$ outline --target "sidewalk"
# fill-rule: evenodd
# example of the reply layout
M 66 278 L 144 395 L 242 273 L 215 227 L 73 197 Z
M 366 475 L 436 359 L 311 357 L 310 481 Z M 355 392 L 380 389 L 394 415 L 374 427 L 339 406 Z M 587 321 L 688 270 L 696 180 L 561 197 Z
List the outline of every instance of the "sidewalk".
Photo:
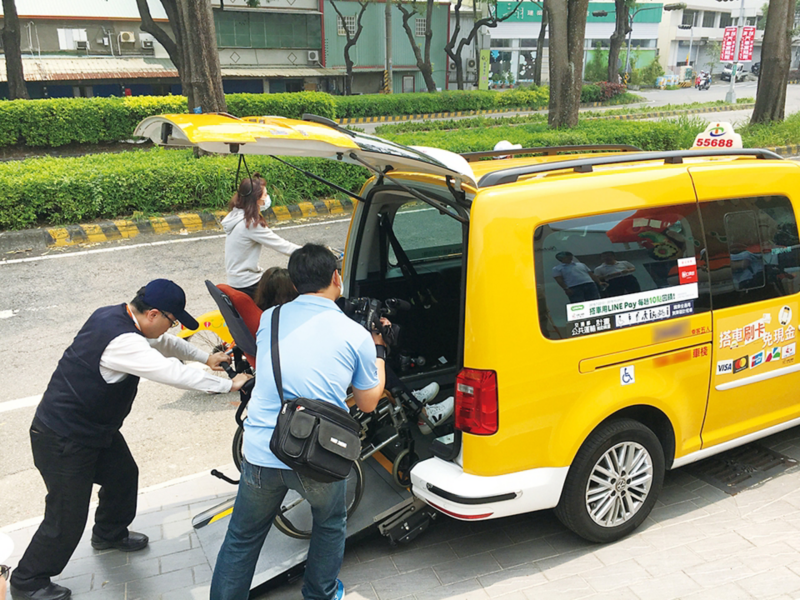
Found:
M 732 496 L 688 473 L 689 467 L 668 473 L 660 500 L 643 527 L 627 539 L 607 546 L 588 544 L 565 529 L 550 511 L 490 521 L 467 523 L 443 517 L 409 545 L 393 548 L 378 533 L 348 546 L 341 575 L 351 600 L 452 600 L 456 599 L 485 600 L 502 596 L 504 600 L 566 600 L 570 599 L 661 600 L 690 597 L 699 600 L 754 598 L 758 600 L 800 598 L 800 466 L 794 466 L 775 477 Z M 72 588 L 75 600 L 162 600 L 207 598 L 211 567 L 191 527 L 191 517 L 234 493 L 233 487 L 205 473 L 141 491 L 139 513 L 132 528 L 150 535 L 151 545 L 142 552 L 126 554 L 115 551 L 96 552 L 90 547 L 88 531 L 58 582 Z M 762 440 L 762 446 L 800 460 L 800 427 Z M 13 568 L 37 525 L 29 523 L 5 528 L 16 544 L 10 563 Z M 260 597 L 281 600 L 300 597 L 300 581 L 282 586 Z

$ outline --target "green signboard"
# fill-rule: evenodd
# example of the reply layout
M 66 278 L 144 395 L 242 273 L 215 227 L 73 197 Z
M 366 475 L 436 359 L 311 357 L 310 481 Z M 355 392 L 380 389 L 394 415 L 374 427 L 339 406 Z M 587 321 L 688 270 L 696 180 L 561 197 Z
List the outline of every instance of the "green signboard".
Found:
M 497 1 L 497 14 L 502 17 L 516 8 L 514 14 L 504 22 L 542 22 L 542 9 L 537 3 L 522 3 L 503 1 Z M 587 14 L 587 23 L 615 23 L 615 2 L 590 2 Z M 648 3 L 645 10 L 640 10 L 634 17 L 634 23 L 661 23 L 663 4 Z M 602 17 L 596 17 L 591 14 L 598 11 L 604 11 L 609 14 Z M 636 7 L 641 8 L 642 4 Z
M 480 51 L 479 64 L 479 90 L 489 90 L 490 61 L 490 49 L 483 49 Z

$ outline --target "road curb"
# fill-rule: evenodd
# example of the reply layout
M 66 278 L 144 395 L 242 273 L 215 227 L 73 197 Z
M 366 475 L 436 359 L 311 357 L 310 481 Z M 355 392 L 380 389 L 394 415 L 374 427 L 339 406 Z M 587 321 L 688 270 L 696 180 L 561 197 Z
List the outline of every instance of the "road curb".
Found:
M 604 115 L 593 117 L 585 117 L 584 120 L 642 120 L 650 118 L 658 118 L 668 116 L 673 116 L 688 115 L 719 112 L 731 112 L 737 110 L 751 109 L 755 107 L 755 103 L 743 103 L 741 104 L 732 104 L 721 106 L 707 107 L 695 109 L 683 109 L 664 111 L 656 111 L 644 113 L 637 113 L 622 115 Z
M 22 231 L 0 232 L 0 255 L 4 255 L 37 249 L 63 248 L 82 244 L 89 244 L 133 238 L 142 235 L 194 232 L 208 230 L 221 230 L 221 220 L 228 211 L 203 212 L 188 212 L 161 217 L 153 217 L 136 220 L 111 220 L 84 224 L 34 229 Z M 269 224 L 273 224 L 315 217 L 323 217 L 348 214 L 352 211 L 353 205 L 351 200 L 325 199 L 311 202 L 301 202 L 293 205 L 272 207 L 263 212 Z

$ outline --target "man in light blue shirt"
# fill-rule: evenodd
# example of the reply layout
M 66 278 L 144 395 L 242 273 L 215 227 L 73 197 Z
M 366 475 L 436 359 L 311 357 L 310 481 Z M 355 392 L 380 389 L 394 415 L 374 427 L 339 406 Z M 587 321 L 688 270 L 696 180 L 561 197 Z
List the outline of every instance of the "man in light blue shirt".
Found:
M 245 429 L 242 474 L 231 520 L 215 566 L 211 588 L 211 600 L 244 600 L 248 598 L 252 578 L 263 543 L 288 489 L 294 489 L 310 503 L 314 521 L 302 591 L 305 600 L 342 600 L 345 588 L 337 578 L 343 558 L 346 526 L 346 481 L 321 483 L 292 471 L 271 453 L 269 446 L 281 405 L 273 374 L 271 352 L 271 319 L 274 308 L 263 312 L 257 336 L 257 380 L 249 403 Z M 292 254 L 288 267 L 291 278 L 301 296 L 281 308 L 279 328 L 280 367 L 285 400 L 302 397 L 324 400 L 346 409 L 345 399 L 350 385 L 357 405 L 364 413 L 373 411 L 383 393 L 385 382 L 384 343 L 379 333 L 370 333 L 343 314 L 334 302 L 339 297 L 342 283 L 334 255 L 324 246 L 307 244 Z

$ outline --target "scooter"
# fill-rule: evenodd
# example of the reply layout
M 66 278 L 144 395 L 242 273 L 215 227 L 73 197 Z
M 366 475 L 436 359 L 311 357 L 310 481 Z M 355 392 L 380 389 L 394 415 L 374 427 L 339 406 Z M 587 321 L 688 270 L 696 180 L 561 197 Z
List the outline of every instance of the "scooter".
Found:
M 697 77 L 695 83 L 695 87 L 699 90 L 709 90 L 711 82 L 711 78 L 709 74 L 705 72 L 701 71 Z

